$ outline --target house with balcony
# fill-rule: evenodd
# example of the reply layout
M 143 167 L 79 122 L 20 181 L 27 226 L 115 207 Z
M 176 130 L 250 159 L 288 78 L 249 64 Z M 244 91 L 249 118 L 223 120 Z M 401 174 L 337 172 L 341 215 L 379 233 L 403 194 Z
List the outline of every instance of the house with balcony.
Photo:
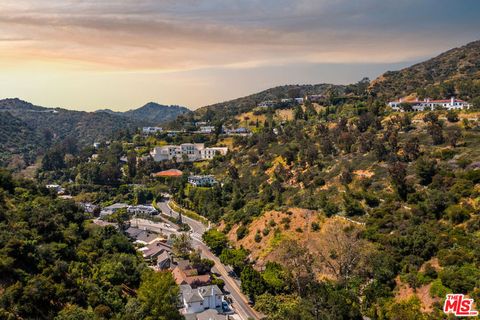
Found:
M 209 160 L 213 159 L 216 154 L 226 155 L 229 149 L 225 147 L 207 147 L 202 143 L 185 143 L 180 145 L 170 145 L 158 147 L 155 147 L 150 153 L 154 161 L 158 162 L 163 161 L 171 160 L 175 160 L 178 162 L 182 162 L 187 161 L 191 162 L 205 160 Z
M 196 187 L 210 187 L 217 183 L 216 178 L 212 175 L 193 175 L 188 177 L 188 183 Z
M 465 110 L 470 108 L 470 104 L 463 100 L 457 99 L 455 97 L 451 97 L 451 99 L 437 100 L 431 100 L 429 99 L 409 101 L 401 99 L 397 101 L 392 101 L 388 103 L 388 106 L 392 108 L 393 111 L 405 112 L 406 111 L 415 111 L 440 110 Z

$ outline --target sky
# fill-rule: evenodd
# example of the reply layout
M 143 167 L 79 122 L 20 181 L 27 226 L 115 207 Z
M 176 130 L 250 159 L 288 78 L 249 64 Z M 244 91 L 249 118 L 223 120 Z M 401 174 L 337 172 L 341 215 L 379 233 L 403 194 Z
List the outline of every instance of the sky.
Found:
M 122 111 L 138 107 L 150 101 L 166 104 L 184 105 L 192 109 L 254 93 L 277 85 L 326 83 L 345 84 L 356 82 L 366 76 L 372 79 L 388 70 L 396 70 L 426 59 L 449 49 L 480 39 L 480 0 L 210 0 L 0 0 L 0 98 L 17 97 L 38 105 L 90 111 L 105 108 Z

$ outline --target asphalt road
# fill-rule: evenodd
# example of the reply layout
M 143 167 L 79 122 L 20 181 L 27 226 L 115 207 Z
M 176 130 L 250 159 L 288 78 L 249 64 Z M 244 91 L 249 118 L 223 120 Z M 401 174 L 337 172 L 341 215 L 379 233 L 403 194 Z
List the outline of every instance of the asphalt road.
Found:
M 248 300 L 242 292 L 237 282 L 231 277 L 230 277 L 226 268 L 221 262 L 202 241 L 202 235 L 208 229 L 203 223 L 185 216 L 182 216 L 183 222 L 188 224 L 192 229 L 190 233 L 194 247 L 200 249 L 205 257 L 215 262 L 214 269 L 220 275 L 225 282 L 225 289 L 229 292 L 233 302 L 232 305 L 236 312 L 243 320 L 254 319 L 261 319 L 262 317 L 248 305 Z M 158 232 L 160 231 L 166 234 L 174 233 L 172 229 L 166 227 L 164 223 L 155 223 L 151 221 L 140 219 L 135 219 L 135 225 L 140 228 Z M 179 214 L 173 210 L 168 205 L 168 200 L 164 200 L 161 202 L 157 202 L 157 207 L 161 210 L 163 214 L 171 217 L 178 218 Z

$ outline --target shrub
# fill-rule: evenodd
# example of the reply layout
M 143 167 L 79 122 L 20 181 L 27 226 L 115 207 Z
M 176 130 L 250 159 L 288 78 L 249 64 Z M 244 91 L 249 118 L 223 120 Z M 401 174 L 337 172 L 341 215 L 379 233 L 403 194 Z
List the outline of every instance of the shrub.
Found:
M 319 231 L 320 230 L 320 226 L 319 223 L 315 222 L 312 222 L 311 226 L 311 230 L 315 232 L 315 231 Z
M 302 233 L 303 233 L 303 229 L 301 227 L 297 227 L 295 230 L 297 231 L 295 232 Z
M 470 215 L 468 211 L 460 205 L 452 205 L 446 209 L 446 212 L 448 217 L 452 223 L 457 224 L 461 223 L 469 219 Z
M 237 236 L 237 240 L 240 240 L 244 238 L 248 233 L 248 229 L 245 225 L 241 225 L 237 230 L 236 234 Z
M 257 229 L 257 233 L 256 233 L 254 238 L 255 242 L 259 243 L 262 239 L 262 237 L 259 231 Z
M 263 236 L 267 236 L 270 232 L 270 228 L 266 227 L 262 232 Z
M 441 283 L 443 282 L 439 279 L 437 279 L 433 281 L 430 288 L 430 295 L 433 297 L 437 297 L 444 298 L 446 295 L 450 290 Z

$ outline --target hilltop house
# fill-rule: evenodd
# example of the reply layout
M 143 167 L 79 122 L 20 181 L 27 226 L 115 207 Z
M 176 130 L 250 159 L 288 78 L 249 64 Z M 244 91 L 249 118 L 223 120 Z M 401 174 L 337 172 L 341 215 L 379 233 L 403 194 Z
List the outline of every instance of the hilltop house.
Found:
M 194 289 L 189 285 L 180 285 L 181 295 L 181 301 L 184 307 L 184 313 L 186 314 L 199 313 L 205 311 L 203 310 L 222 308 L 223 294 L 219 287 L 215 285 L 202 286 Z
M 422 101 L 418 100 L 412 101 L 405 101 L 401 99 L 397 101 L 393 101 L 388 103 L 388 104 L 394 111 L 398 111 L 402 112 L 407 111 L 421 111 L 441 109 L 452 110 L 462 110 L 469 109 L 470 105 L 465 101 L 452 97 L 451 99 L 443 100 L 434 100 L 426 99 Z M 408 106 L 408 110 L 405 110 L 404 106 Z
M 189 176 L 188 179 L 188 183 L 196 187 L 199 187 L 212 186 L 217 183 L 213 175 L 195 175 L 193 176 Z
M 161 161 L 172 160 L 174 159 L 179 162 L 187 161 L 194 162 L 192 161 L 207 160 L 212 159 L 216 154 L 226 155 L 229 149 L 225 147 L 212 147 L 206 148 L 203 143 L 185 143 L 180 145 L 171 145 L 156 147 L 150 153 L 154 161 L 159 162 Z
M 275 105 L 275 101 L 269 100 L 265 101 L 263 101 L 258 104 L 258 107 L 263 108 L 273 107 Z

